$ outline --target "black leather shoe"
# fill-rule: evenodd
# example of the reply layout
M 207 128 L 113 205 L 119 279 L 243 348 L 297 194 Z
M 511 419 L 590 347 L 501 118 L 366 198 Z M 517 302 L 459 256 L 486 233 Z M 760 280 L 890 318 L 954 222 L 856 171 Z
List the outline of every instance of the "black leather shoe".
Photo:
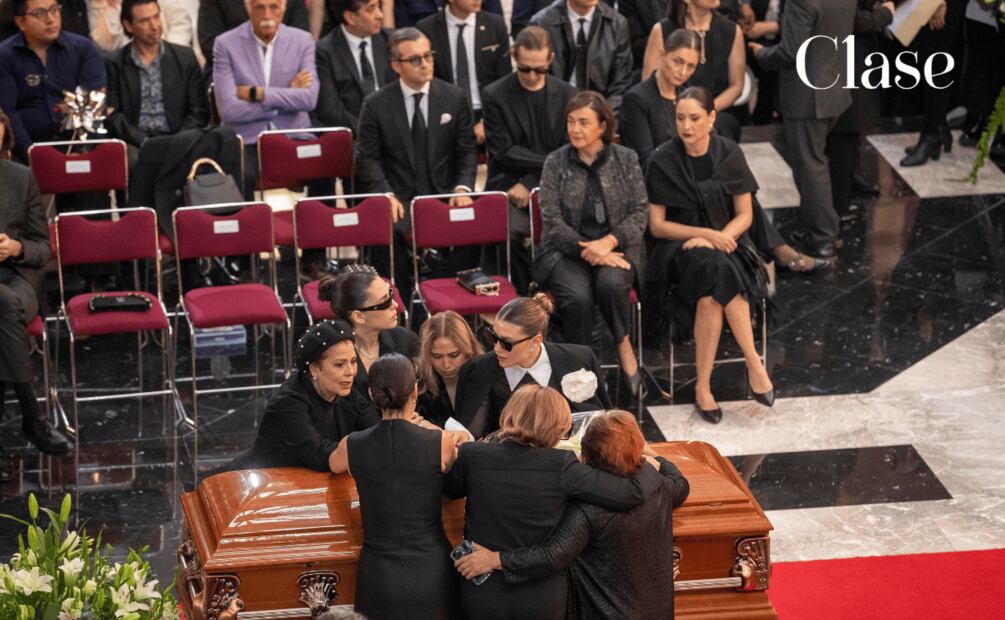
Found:
M 826 259 L 809 256 L 799 253 L 797 258 L 791 260 L 784 265 L 789 270 L 808 277 L 817 277 L 825 274 L 833 269 L 836 262 L 832 259 Z
M 752 394 L 755 401 L 767 407 L 772 407 L 775 400 L 775 389 L 773 388 L 767 392 L 759 393 L 750 388 Z
M 878 185 L 869 182 L 861 172 L 857 171 L 853 174 L 852 187 L 852 193 L 858 196 L 873 197 L 880 195 L 880 189 Z
M 36 420 L 26 423 L 23 427 L 24 434 L 29 441 L 35 445 L 40 452 L 52 455 L 64 455 L 74 449 L 74 442 L 65 435 L 53 427 L 49 420 Z
M 696 411 L 702 419 L 712 424 L 717 424 L 721 421 L 722 415 L 722 411 L 720 407 L 710 410 L 702 409 L 696 402 L 695 407 Z
M 919 143 L 918 148 L 902 159 L 900 163 L 901 167 L 910 167 L 919 166 L 927 163 L 929 159 L 936 161 L 940 158 L 943 148 L 943 144 L 938 136 L 925 136 Z
M 947 124 L 939 127 L 938 133 L 934 135 L 921 134 L 917 143 L 905 148 L 905 154 L 911 155 L 919 149 L 927 137 L 935 137 L 941 144 L 943 150 L 947 153 L 951 152 L 953 141 L 952 134 Z

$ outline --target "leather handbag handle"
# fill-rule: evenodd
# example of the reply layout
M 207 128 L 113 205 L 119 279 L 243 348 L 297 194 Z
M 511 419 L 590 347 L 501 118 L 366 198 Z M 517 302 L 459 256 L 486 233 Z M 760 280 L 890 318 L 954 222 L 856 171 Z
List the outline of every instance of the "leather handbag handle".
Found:
M 187 180 L 191 180 L 194 178 L 199 167 L 204 164 L 212 166 L 219 174 L 223 175 L 224 173 L 219 164 L 212 159 L 207 157 L 203 157 L 196 160 L 193 164 L 187 176 Z

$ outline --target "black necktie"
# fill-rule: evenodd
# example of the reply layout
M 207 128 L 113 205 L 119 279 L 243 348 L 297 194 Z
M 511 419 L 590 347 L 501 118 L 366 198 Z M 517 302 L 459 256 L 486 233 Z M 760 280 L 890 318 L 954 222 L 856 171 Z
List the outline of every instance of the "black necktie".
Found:
M 466 47 L 463 34 L 466 23 L 461 23 L 457 25 L 458 31 L 456 42 L 456 67 L 455 84 L 464 91 L 466 99 L 470 100 L 471 96 L 470 89 L 470 81 L 469 68 Z
M 575 69 L 576 81 L 576 86 L 581 90 L 587 90 L 588 86 L 586 79 L 586 69 L 588 41 L 586 31 L 587 23 L 585 18 L 579 18 L 579 23 L 580 27 L 577 35 L 576 42 L 577 52 Z
M 366 49 L 367 41 L 364 40 L 359 43 L 360 61 L 360 68 L 362 80 L 362 88 L 364 96 L 374 91 L 377 86 L 373 68 L 366 54 Z
M 416 187 L 417 194 L 434 194 L 429 178 L 427 126 L 421 110 L 422 91 L 414 94 L 414 110 L 412 120 L 411 130 L 415 159 Z

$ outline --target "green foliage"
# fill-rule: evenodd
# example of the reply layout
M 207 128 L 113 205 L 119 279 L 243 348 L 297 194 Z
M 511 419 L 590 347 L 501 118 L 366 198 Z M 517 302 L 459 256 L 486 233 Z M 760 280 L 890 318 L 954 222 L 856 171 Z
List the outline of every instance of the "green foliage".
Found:
M 971 184 L 976 184 L 978 172 L 985 164 L 989 156 L 993 139 L 997 135 L 1000 128 L 1005 127 L 1005 86 L 1003 86 L 996 100 L 993 112 L 977 146 L 978 152 L 971 171 L 967 179 Z
M 92 539 L 84 529 L 80 533 L 66 528 L 71 512 L 71 499 L 69 493 L 64 497 L 58 513 L 40 505 L 32 493 L 28 499 L 29 522 L 10 515 L 0 515 L 24 526 L 24 533 L 18 535 L 18 550 L 7 563 L 0 564 L 0 618 L 18 620 L 177 620 L 179 616 L 177 602 L 172 594 L 173 585 L 160 589 L 157 580 L 149 580 L 151 566 L 141 556 L 148 548 L 130 551 L 124 563 L 110 563 L 108 557 L 110 546 L 102 551 L 100 534 Z M 40 510 L 48 519 L 49 525 L 44 529 L 37 524 Z

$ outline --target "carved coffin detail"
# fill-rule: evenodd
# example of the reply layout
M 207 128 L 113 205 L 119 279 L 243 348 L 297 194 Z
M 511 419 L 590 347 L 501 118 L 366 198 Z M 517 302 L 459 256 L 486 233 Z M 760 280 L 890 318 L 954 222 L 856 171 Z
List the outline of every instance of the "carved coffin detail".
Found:
M 765 537 L 745 538 L 737 543 L 737 559 L 733 570 L 733 574 L 742 578 L 742 584 L 739 590 L 744 591 L 762 591 L 768 589 L 769 575 L 769 539 Z
M 298 579 L 298 585 L 300 589 L 299 601 L 310 609 L 312 618 L 316 617 L 330 608 L 335 602 L 338 596 L 336 586 L 340 579 L 339 575 L 332 571 L 312 571 L 301 574 Z
M 208 594 L 206 598 L 205 616 L 206 620 L 221 620 L 221 616 L 230 611 L 231 606 L 243 609 L 243 605 L 238 597 L 240 580 L 236 575 L 220 575 L 210 579 Z M 228 614 L 231 618 L 235 617 L 238 609 Z
M 673 554 L 673 577 L 676 581 L 680 574 L 680 564 L 683 554 L 680 548 L 675 545 L 672 550 Z

